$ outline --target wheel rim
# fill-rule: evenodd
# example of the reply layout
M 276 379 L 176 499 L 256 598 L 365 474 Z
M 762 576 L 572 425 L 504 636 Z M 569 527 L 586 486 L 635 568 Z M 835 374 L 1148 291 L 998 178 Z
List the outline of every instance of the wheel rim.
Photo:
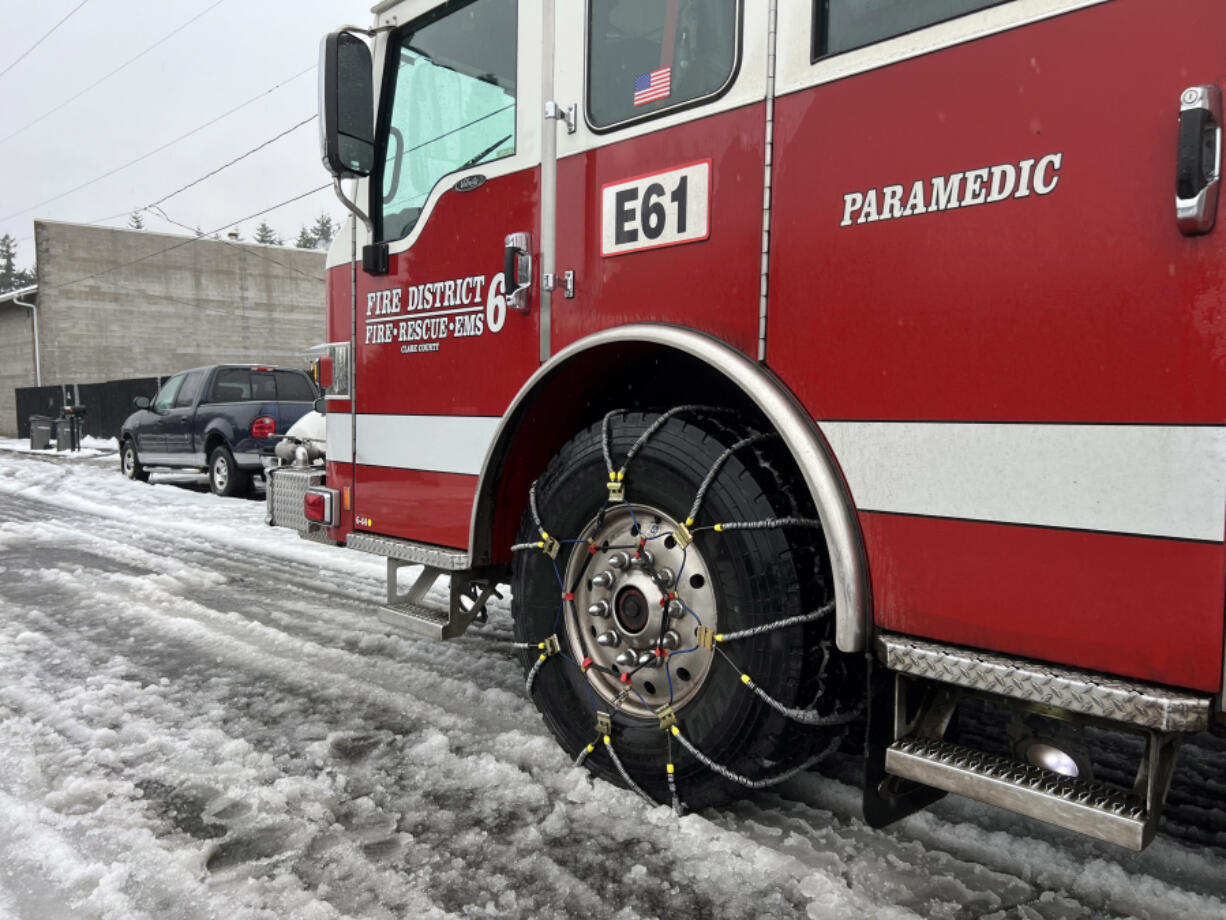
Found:
M 132 447 L 129 445 L 124 448 L 122 462 L 124 474 L 129 478 L 134 477 L 135 465 L 135 455 Z
M 593 553 L 579 546 L 570 556 L 564 581 L 575 597 L 565 603 L 565 634 L 575 661 L 592 660 L 585 676 L 593 691 L 607 704 L 635 717 L 651 718 L 667 704 L 676 712 L 692 701 L 705 683 L 715 652 L 697 644 L 698 627 L 718 628 L 716 603 L 708 565 L 694 543 L 682 549 L 673 536 L 680 523 L 665 513 L 647 505 L 625 503 L 608 508 L 601 522 L 594 518 L 584 530 L 597 550 Z M 628 673 L 632 684 L 623 682 Z
M 214 487 L 217 491 L 224 491 L 228 485 L 229 473 L 227 459 L 223 456 L 219 456 L 214 462 L 212 470 Z

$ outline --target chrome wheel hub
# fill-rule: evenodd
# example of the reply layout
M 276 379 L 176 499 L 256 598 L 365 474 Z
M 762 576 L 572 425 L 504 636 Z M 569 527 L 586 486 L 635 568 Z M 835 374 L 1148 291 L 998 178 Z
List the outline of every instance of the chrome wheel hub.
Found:
M 228 482 L 229 474 L 228 463 L 224 457 L 218 457 L 213 466 L 213 479 L 215 486 L 218 491 L 224 491 Z
M 648 719 L 667 704 L 677 711 L 693 699 L 706 681 L 715 652 L 701 647 L 696 640 L 699 626 L 718 629 L 715 597 L 708 565 L 694 543 L 682 549 L 673 536 L 680 523 L 668 515 L 647 505 L 625 503 L 608 508 L 601 523 L 594 518 L 585 529 L 591 542 L 589 548 L 576 547 L 563 578 L 574 599 L 565 603 L 565 636 L 576 662 L 588 664 L 586 679 L 605 706 Z

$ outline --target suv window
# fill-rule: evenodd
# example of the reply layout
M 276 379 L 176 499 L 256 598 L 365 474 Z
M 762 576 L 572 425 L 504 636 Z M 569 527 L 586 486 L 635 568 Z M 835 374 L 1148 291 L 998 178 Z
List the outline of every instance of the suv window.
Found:
M 658 0 L 646 3 L 641 0 L 589 0 L 587 100 L 588 120 L 594 129 L 605 129 L 717 95 L 731 82 L 738 61 L 739 0 Z
M 398 33 L 389 52 L 391 93 L 390 119 L 383 132 L 382 150 L 373 186 L 383 190 L 377 229 L 378 240 L 400 240 L 412 230 L 431 191 L 441 176 L 515 154 L 516 96 L 517 0 L 459 0 L 418 18 Z
M 210 402 L 236 402 L 251 399 L 250 371 L 245 368 L 222 368 L 217 371 L 210 395 Z
M 156 411 L 167 411 L 172 405 L 185 376 L 183 373 L 172 377 L 163 384 L 152 404 L 152 408 Z
M 310 380 L 303 374 L 291 371 L 279 371 L 274 373 L 276 384 L 277 400 L 285 401 L 313 402 L 316 397 L 316 392 Z
M 1002 3 L 1008 0 L 816 0 L 814 48 L 813 60 L 858 48 Z
M 254 372 L 250 374 L 251 384 L 251 400 L 256 401 L 275 401 L 277 397 L 276 387 L 272 372 Z
M 185 375 L 174 402 L 174 408 L 189 407 L 193 405 L 201 390 L 206 371 L 193 371 Z

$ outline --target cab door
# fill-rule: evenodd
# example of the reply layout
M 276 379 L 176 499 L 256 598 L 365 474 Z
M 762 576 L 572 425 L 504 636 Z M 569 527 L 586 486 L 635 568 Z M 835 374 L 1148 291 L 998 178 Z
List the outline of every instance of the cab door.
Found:
M 379 47 L 375 67 L 382 72 L 375 172 L 367 184 L 376 243 L 386 246 L 389 270 L 382 276 L 359 270 L 356 284 L 353 503 L 355 528 L 448 547 L 465 547 L 478 474 L 495 426 L 518 388 L 538 366 L 539 301 L 529 298 L 522 312 L 510 307 L 502 281 L 506 240 L 512 233 L 539 240 L 542 0 L 455 0 L 441 4 L 410 2 L 380 7 L 380 24 L 393 27 Z M 334 274 L 331 293 L 349 301 L 349 266 Z
M 573 131 L 558 126 L 556 270 L 559 281 L 551 299 L 552 353 L 591 333 L 634 321 L 679 323 L 709 332 L 756 357 L 759 335 L 766 111 L 767 5 L 726 0 L 595 0 L 557 3 L 554 97 L 563 111 L 574 105 Z M 569 271 L 574 293 L 566 292 Z

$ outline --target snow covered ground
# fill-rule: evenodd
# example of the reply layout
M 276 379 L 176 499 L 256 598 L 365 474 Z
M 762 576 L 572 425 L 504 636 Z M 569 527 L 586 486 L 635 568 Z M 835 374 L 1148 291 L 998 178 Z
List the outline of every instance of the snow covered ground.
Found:
M 265 525 L 260 501 L 218 498 L 197 487 L 126 482 L 105 443 L 83 456 L 23 452 L 7 441 L 0 444 L 0 920 L 75 918 L 611 918 L 977 918 L 1047 920 L 1099 917 L 1226 918 L 1226 740 L 1207 737 L 1186 751 L 1162 838 L 1138 855 L 953 797 L 882 832 L 860 822 L 853 761 L 842 760 L 728 810 L 677 817 L 577 771 L 548 735 L 524 693 L 505 606 L 459 641 L 433 644 L 386 634 L 371 612 L 384 593 L 381 560 L 303 541 Z

